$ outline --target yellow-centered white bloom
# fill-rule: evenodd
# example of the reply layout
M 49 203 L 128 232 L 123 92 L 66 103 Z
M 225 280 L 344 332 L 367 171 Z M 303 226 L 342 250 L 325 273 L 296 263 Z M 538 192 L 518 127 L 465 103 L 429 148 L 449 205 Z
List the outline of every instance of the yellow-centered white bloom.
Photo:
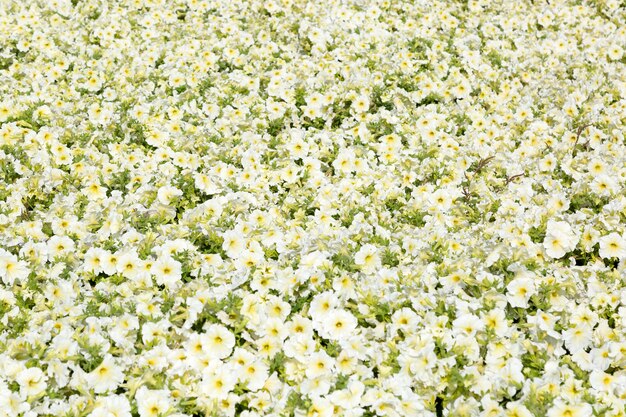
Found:
M 30 367 L 18 373 L 15 379 L 19 386 L 21 396 L 25 398 L 35 396 L 45 391 L 48 385 L 46 381 L 47 377 L 41 369 L 37 367 Z
M 599 238 L 600 248 L 600 256 L 604 258 L 617 258 L 622 259 L 626 258 L 626 240 L 620 235 L 614 232 Z
M 579 238 L 568 223 L 560 221 L 556 221 L 550 220 L 547 225 L 546 232 L 546 236 L 544 240 L 543 245 L 546 251 L 547 255 L 553 258 L 561 258 L 568 252 L 572 251 L 576 246 L 579 240 Z

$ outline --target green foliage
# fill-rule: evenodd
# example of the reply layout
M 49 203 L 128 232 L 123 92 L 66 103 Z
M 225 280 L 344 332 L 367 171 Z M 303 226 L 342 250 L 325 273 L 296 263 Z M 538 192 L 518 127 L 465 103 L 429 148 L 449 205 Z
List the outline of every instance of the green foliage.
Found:
M 544 241 L 546 234 L 546 225 L 542 225 L 538 227 L 531 227 L 528 232 L 529 237 L 531 238 L 532 242 L 536 243 L 540 243 Z

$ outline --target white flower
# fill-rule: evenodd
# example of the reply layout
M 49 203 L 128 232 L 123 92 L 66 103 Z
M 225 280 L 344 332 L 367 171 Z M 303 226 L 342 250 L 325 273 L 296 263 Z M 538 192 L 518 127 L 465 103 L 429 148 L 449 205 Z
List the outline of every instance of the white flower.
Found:
M 521 277 L 513 279 L 507 286 L 507 294 L 506 296 L 507 300 L 512 307 L 516 307 L 527 308 L 530 297 L 535 294 L 536 289 L 534 280 L 525 275 Z
M 556 168 L 557 164 L 557 160 L 553 154 L 549 154 L 541 160 L 539 164 L 539 167 L 541 171 L 552 171 Z
M 0 249 L 0 277 L 2 281 L 9 286 L 13 285 L 15 281 L 22 283 L 28 278 L 30 271 L 26 262 L 18 260 L 16 256 L 4 250 Z
M 17 417 L 22 415 L 27 416 L 29 415 L 30 405 L 25 398 L 21 398 L 22 396 L 17 392 L 13 392 L 7 387 L 0 383 L 0 412 L 2 417 Z
M 157 198 L 160 203 L 164 205 L 169 205 L 174 200 L 179 197 L 183 195 L 182 191 L 175 187 L 167 185 L 169 186 L 164 186 L 160 187 L 157 193 Z
M 344 174 L 350 173 L 354 168 L 354 164 L 356 157 L 355 152 L 351 149 L 344 148 L 339 151 L 332 165 L 335 170 Z
M 173 288 L 181 281 L 182 273 L 182 268 L 181 263 L 168 256 L 162 256 L 153 265 L 150 272 L 154 275 L 157 284 L 164 285 L 169 288 Z
M 365 385 L 361 381 L 357 380 L 351 380 L 346 388 L 342 390 L 334 391 L 330 396 L 331 402 L 347 410 L 349 410 L 358 407 L 361 401 L 362 396 L 365 390 Z
M 610 392 L 614 387 L 614 383 L 616 382 L 616 378 L 612 375 L 601 371 L 593 370 L 589 377 L 589 382 L 592 388 L 598 391 L 605 392 Z
M 75 245 L 74 241 L 70 238 L 66 236 L 57 236 L 55 235 L 50 238 L 47 243 L 47 249 L 50 260 L 64 255 L 73 252 Z
M 438 211 L 445 212 L 449 210 L 452 204 L 453 199 L 448 190 L 444 189 L 439 189 L 429 196 L 429 201 L 433 210 Z
M 479 318 L 472 314 L 465 314 L 458 317 L 454 320 L 452 324 L 454 329 L 457 334 L 465 336 L 469 336 L 474 337 L 477 331 L 482 330 L 484 326 L 482 322 Z
M 219 192 L 219 188 L 213 181 L 210 176 L 200 173 L 196 173 L 194 176 L 194 181 L 195 187 L 206 194 L 210 195 L 215 194 Z
M 307 378 L 302 381 L 300 388 L 301 392 L 304 394 L 315 398 L 316 397 L 327 395 L 330 390 L 331 386 L 329 378 L 323 376 L 316 378 Z
M 372 273 L 381 267 L 381 260 L 378 253 L 376 246 L 369 244 L 364 244 L 355 255 L 355 264 L 360 267 L 363 272 L 368 274 Z
M 291 336 L 285 341 L 283 345 L 284 351 L 286 356 L 297 359 L 302 362 L 306 361 L 306 357 L 315 351 L 315 345 L 311 335 L 300 334 L 296 334 Z
M 392 321 L 393 325 L 404 332 L 413 332 L 416 328 L 420 322 L 420 318 L 414 311 L 409 308 L 402 308 L 394 312 L 392 316 Z
M 25 398 L 26 397 L 36 396 L 46 390 L 47 386 L 46 380 L 47 378 L 41 369 L 37 367 L 33 367 L 22 370 L 17 376 L 16 381 L 20 388 L 20 395 Z
M 525 406 L 521 404 L 514 402 L 511 402 L 507 403 L 507 415 L 513 416 L 524 417 L 535 417 L 533 413 Z
M 574 250 L 579 240 L 579 236 L 576 235 L 568 223 L 560 221 L 556 221 L 550 220 L 547 225 L 546 234 L 543 244 L 546 251 L 547 255 L 553 258 L 561 258 L 568 252 Z
M 277 341 L 282 343 L 288 336 L 288 332 L 287 328 L 282 320 L 278 318 L 268 318 L 262 325 L 262 327 L 259 332 L 261 335 L 276 339 Z
M 110 391 L 114 391 L 124 380 L 125 376 L 123 370 L 124 369 L 117 364 L 111 355 L 107 355 L 99 366 L 86 375 L 86 380 L 89 385 L 94 391 L 96 393 L 104 393 Z
M 589 346 L 592 342 L 592 333 L 591 329 L 586 326 L 581 326 L 579 327 L 575 327 L 568 329 L 562 333 L 562 335 L 566 348 L 571 352 L 569 353 L 575 354 L 582 351 Z
M 89 248 L 85 254 L 85 257 L 83 267 L 87 272 L 91 272 L 95 274 L 99 274 L 102 270 L 102 266 L 106 252 L 99 248 Z
M 132 280 L 136 277 L 142 272 L 141 267 L 142 262 L 136 253 L 129 252 L 122 255 L 117 259 L 117 263 L 116 265 L 118 273 L 127 278 Z
M 117 271 L 118 254 L 111 253 L 107 251 L 102 250 L 97 253 L 93 254 L 94 257 L 93 262 L 98 264 L 100 261 L 99 255 L 102 255 L 101 269 L 105 274 L 110 275 L 114 275 Z
M 332 417 L 334 414 L 334 408 L 331 402 L 327 399 L 321 396 L 313 396 L 312 403 L 309 409 L 310 415 L 314 416 L 323 417 Z
M 206 331 L 206 348 L 210 357 L 222 359 L 229 356 L 235 344 L 235 337 L 226 327 L 216 324 L 212 324 Z
M 236 230 L 229 230 L 223 234 L 223 241 L 222 248 L 230 258 L 237 258 L 242 255 L 245 248 L 246 241 L 240 230 L 234 229 Z
M 349 312 L 345 310 L 339 309 L 330 312 L 323 322 L 323 332 L 328 339 L 335 340 L 340 340 L 352 335 L 357 327 L 357 319 Z
M 169 80 L 169 85 L 175 88 L 179 87 L 185 84 L 186 83 L 185 76 L 181 73 L 177 71 L 174 71 L 170 73 Z
M 364 95 L 358 97 L 353 101 L 352 106 L 353 110 L 357 113 L 362 113 L 368 110 L 370 106 L 370 101 L 368 96 Z
M 485 326 L 488 330 L 493 330 L 498 337 L 502 337 L 505 335 L 508 328 L 505 312 L 500 309 L 493 309 L 485 314 L 482 319 Z
M 237 382 L 237 379 L 234 373 L 229 370 L 224 366 L 220 366 L 208 374 L 204 376 L 198 387 L 201 394 L 209 398 L 220 400 L 227 398 L 229 393 L 235 386 Z
M 266 381 L 269 375 L 269 369 L 260 359 L 249 364 L 243 366 L 240 371 L 241 379 L 247 382 L 246 385 L 248 389 L 252 391 L 256 391 L 262 388 Z
M 547 412 L 547 417 L 591 417 L 593 413 L 593 408 L 588 404 L 569 404 L 564 402 L 560 399 L 557 399 L 552 406 Z
M 108 396 L 98 397 L 93 410 L 88 416 L 91 417 L 131 417 L 131 406 L 128 399 L 123 395 L 110 395 Z
M 168 392 L 161 390 L 150 390 L 143 386 L 138 389 L 135 397 L 137 404 L 137 410 L 140 417 L 159 417 L 165 414 L 170 408 L 172 404 Z
M 108 106 L 102 106 L 97 103 L 92 103 L 88 109 L 88 113 L 89 119 L 92 123 L 102 125 L 106 124 L 110 120 L 112 113 Z
M 14 107 L 14 106 L 10 101 L 6 100 L 4 101 L 0 101 L 0 122 L 3 122 L 7 120 L 7 119 L 11 114 Z
M 610 59 L 614 61 L 617 61 L 621 59 L 623 55 L 623 48 L 618 45 L 613 45 L 608 48 L 608 52 L 607 53 Z
M 614 232 L 599 239 L 600 249 L 599 253 L 602 258 L 617 258 L 622 259 L 626 258 L 626 239 L 617 233 Z
M 306 374 L 307 378 L 311 378 L 313 379 L 322 376 L 327 375 L 333 372 L 334 366 L 333 359 L 325 352 L 319 351 L 312 354 L 307 358 L 305 374 Z
M 145 344 L 150 343 L 162 337 L 166 332 L 170 325 L 167 321 L 163 320 L 157 323 L 153 322 L 148 322 L 143 325 L 141 329 L 142 335 L 142 340 Z
M 312 319 L 319 323 L 324 323 L 332 312 L 334 308 L 338 305 L 338 298 L 333 292 L 329 291 L 324 292 L 316 295 L 311 302 L 309 309 L 309 313 Z
M 615 179 L 608 175 L 604 174 L 599 175 L 595 176 L 593 182 L 589 185 L 592 192 L 601 196 L 611 196 L 619 189 L 619 185 Z

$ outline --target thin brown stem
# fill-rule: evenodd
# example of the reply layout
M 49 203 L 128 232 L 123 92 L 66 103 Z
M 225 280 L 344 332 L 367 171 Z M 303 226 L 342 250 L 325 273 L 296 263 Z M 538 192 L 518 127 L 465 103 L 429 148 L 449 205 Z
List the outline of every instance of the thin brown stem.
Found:
M 505 184 L 505 188 L 510 183 L 517 178 L 519 178 L 525 175 L 524 173 L 520 173 L 520 174 L 513 175 L 509 177 L 507 177 Z
M 580 137 L 585 129 L 591 125 L 589 124 L 583 124 L 585 125 L 581 125 L 577 130 L 576 135 L 576 139 L 574 144 L 572 153 L 572 157 L 575 157 L 576 155 L 576 147 L 579 141 Z

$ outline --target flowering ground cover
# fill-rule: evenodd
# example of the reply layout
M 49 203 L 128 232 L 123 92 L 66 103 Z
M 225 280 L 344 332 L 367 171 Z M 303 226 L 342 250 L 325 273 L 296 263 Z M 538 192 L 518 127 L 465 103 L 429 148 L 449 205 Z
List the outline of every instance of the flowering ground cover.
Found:
M 123 0 L 0 0 L 0 417 L 385 416 L 625 417 L 626 388 L 626 3 L 615 0 L 405 0 Z

